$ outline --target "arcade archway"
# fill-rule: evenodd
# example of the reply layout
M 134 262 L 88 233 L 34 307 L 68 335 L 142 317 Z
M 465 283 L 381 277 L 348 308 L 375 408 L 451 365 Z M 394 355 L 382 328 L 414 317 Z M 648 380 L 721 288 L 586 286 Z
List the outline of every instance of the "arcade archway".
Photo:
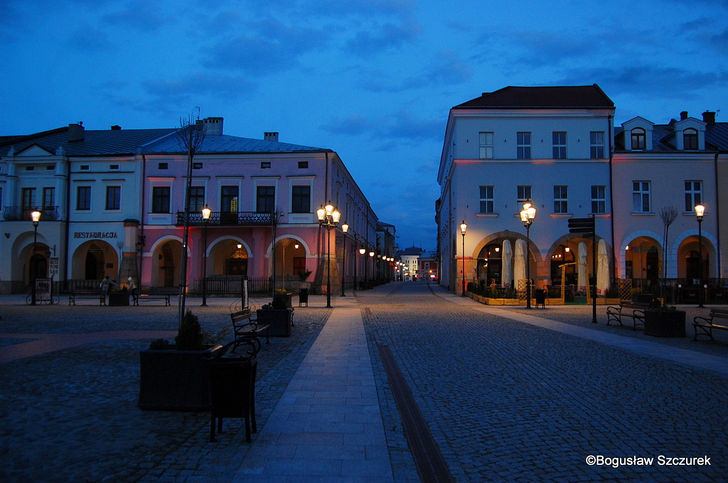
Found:
M 118 257 L 116 252 L 110 244 L 101 240 L 92 240 L 82 244 L 74 251 L 72 265 L 72 278 L 78 280 L 100 280 L 107 276 L 113 279 L 117 279 L 118 267 Z

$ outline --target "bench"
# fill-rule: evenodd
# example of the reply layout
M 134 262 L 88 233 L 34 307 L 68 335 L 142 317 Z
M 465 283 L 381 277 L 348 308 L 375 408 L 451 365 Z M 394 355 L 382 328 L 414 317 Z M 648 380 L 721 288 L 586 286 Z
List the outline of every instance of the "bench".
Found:
M 653 306 L 653 304 L 644 302 L 623 301 L 618 306 L 608 306 L 606 311 L 607 315 L 607 325 L 610 326 L 612 322 L 618 323 L 620 327 L 624 325 L 622 319 L 624 317 L 632 318 L 633 330 L 637 330 L 637 328 L 644 329 L 645 317 L 645 310 Z
M 712 309 L 708 318 L 698 316 L 694 317 L 693 327 L 694 325 L 694 340 L 697 340 L 699 335 L 704 335 L 710 338 L 710 340 L 714 340 L 712 333 L 713 329 L 720 330 L 728 330 L 728 323 L 724 324 L 720 324 L 714 323 L 715 319 L 722 319 L 728 322 L 728 309 Z
M 74 290 L 69 293 L 68 298 L 68 305 L 76 305 L 76 301 L 79 299 L 87 299 L 98 300 L 100 305 L 106 305 L 106 295 L 101 292 L 97 290 Z
M 177 289 L 149 289 L 141 291 L 138 295 L 132 294 L 133 305 L 138 306 L 140 301 L 146 301 L 159 300 L 163 302 L 165 306 L 171 306 L 171 297 L 177 295 Z
M 260 349 L 260 344 L 257 337 L 265 333 L 268 345 L 270 343 L 269 334 L 269 325 L 259 325 L 253 315 L 254 313 L 250 308 L 230 313 L 231 322 L 233 327 L 233 333 L 236 344 L 245 343 L 251 343 L 254 345 L 256 354 Z

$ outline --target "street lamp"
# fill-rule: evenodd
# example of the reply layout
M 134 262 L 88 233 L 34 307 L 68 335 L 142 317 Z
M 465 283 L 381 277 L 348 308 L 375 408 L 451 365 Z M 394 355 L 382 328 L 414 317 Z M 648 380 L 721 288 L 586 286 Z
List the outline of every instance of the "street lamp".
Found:
M 341 297 L 345 297 L 345 280 L 346 258 L 346 238 L 349 226 L 345 221 L 341 226 L 343 234 L 342 240 L 343 246 L 342 269 Z
M 536 212 L 536 208 L 529 202 L 525 202 L 520 213 L 520 218 L 523 224 L 526 229 L 527 235 L 526 267 L 527 285 L 526 283 L 527 291 L 526 295 L 527 297 L 527 309 L 531 309 L 531 287 L 530 264 L 530 227 L 535 218 Z
M 364 256 L 366 252 L 366 248 L 363 246 L 358 249 L 360 255 Z M 367 269 L 366 271 L 366 259 L 364 259 L 364 278 L 366 282 Z M 357 285 L 357 288 L 360 288 L 358 284 L 358 281 L 356 281 Z M 356 268 L 356 263 L 355 265 L 355 270 Z
M 36 209 L 31 213 L 31 217 L 34 228 L 34 238 L 32 250 L 31 261 L 30 265 L 32 270 L 32 297 L 31 304 L 36 306 L 36 285 L 37 267 L 37 263 L 33 261 L 37 250 L 37 231 L 39 223 L 41 216 L 41 212 Z
M 702 246 L 702 224 L 705 208 L 705 207 L 702 203 L 695 205 L 694 208 L 698 224 L 699 231 L 698 235 L 699 247 L 699 270 L 698 272 L 700 285 L 699 290 L 699 308 L 703 308 L 704 306 L 703 269 Z
M 206 269 L 207 255 L 206 251 L 207 243 L 207 229 L 209 221 L 211 214 L 211 209 L 205 204 L 201 211 L 202 212 L 203 226 L 203 259 L 202 282 L 202 289 L 203 293 L 201 306 L 207 306 L 206 299 L 207 294 L 206 291 Z
M 330 231 L 338 225 L 341 215 L 339 211 L 335 209 L 333 205 L 329 202 L 324 207 L 320 207 L 317 211 L 317 215 L 320 226 L 326 228 L 327 234 L 327 308 L 331 308 L 331 281 L 330 246 Z
M 467 227 L 467 225 L 463 219 L 460 225 L 460 229 L 462 237 L 462 292 L 461 296 L 466 297 L 465 274 L 465 238 Z

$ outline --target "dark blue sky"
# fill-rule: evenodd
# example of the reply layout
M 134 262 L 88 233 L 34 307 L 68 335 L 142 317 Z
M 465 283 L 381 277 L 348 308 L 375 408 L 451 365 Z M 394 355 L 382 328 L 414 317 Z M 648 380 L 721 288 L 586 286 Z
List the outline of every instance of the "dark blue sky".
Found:
M 27 1 L 5 0 L 0 20 L 0 57 L 2 61 L 0 135 L 25 133 L 57 127 L 81 120 L 89 129 L 106 129 L 114 123 L 127 128 L 172 127 L 199 105 L 203 116 L 224 116 L 227 134 L 260 138 L 265 130 L 280 130 L 281 141 L 334 148 L 340 154 L 382 220 L 396 224 L 400 246 L 435 246 L 434 201 L 437 196 L 436 171 L 449 107 L 505 85 L 600 84 L 617 105 L 617 124 L 638 114 L 661 123 L 685 110 L 698 117 L 703 110 L 719 110 L 718 121 L 728 120 L 728 0 L 590 2 L 580 1 L 527 2 L 371 0 L 158 2 L 105 0 Z

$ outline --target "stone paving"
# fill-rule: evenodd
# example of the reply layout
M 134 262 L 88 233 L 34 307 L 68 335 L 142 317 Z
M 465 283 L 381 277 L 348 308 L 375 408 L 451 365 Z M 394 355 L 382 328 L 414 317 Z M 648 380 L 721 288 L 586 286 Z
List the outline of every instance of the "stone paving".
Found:
M 89 343 L 0 364 L 0 413 L 3 423 L 0 427 L 0 481 L 93 480 L 183 480 L 187 479 L 230 480 L 250 445 L 243 443 L 242 425 L 236 421 L 226 422 L 225 430 L 216 443 L 208 443 L 209 413 L 183 413 L 139 410 L 136 405 L 138 393 L 138 351 L 148 346 L 148 340 L 106 340 L 102 338 Z M 1 334 L 38 334 L 41 341 L 49 333 L 68 336 L 81 333 L 85 337 L 99 333 L 144 330 L 170 331 L 176 328 L 175 307 L 119 307 L 77 306 L 35 307 L 2 305 Z M 262 426 L 326 321 L 330 311 L 320 308 L 296 309 L 295 325 L 292 338 L 272 338 L 270 346 L 264 343 L 259 358 L 259 381 L 257 385 L 258 422 Z M 222 337 L 228 336 L 230 299 L 219 299 L 208 308 L 191 307 L 199 317 L 204 330 Z M 25 338 L 9 337 L 0 340 L 2 350 L 29 341 Z
M 408 283 L 394 293 L 379 291 L 359 295 L 360 302 L 371 310 L 364 323 L 372 341 L 388 345 L 407 380 L 454 477 L 459 480 L 504 479 L 538 479 L 585 480 L 601 479 L 720 480 L 728 473 L 728 406 L 728 380 L 713 373 L 643 356 L 591 341 L 479 312 L 476 306 L 445 303 L 423 284 Z M 710 456 L 711 466 L 659 466 L 656 460 L 651 466 L 588 466 L 584 459 L 589 455 L 612 457 L 684 457 Z

